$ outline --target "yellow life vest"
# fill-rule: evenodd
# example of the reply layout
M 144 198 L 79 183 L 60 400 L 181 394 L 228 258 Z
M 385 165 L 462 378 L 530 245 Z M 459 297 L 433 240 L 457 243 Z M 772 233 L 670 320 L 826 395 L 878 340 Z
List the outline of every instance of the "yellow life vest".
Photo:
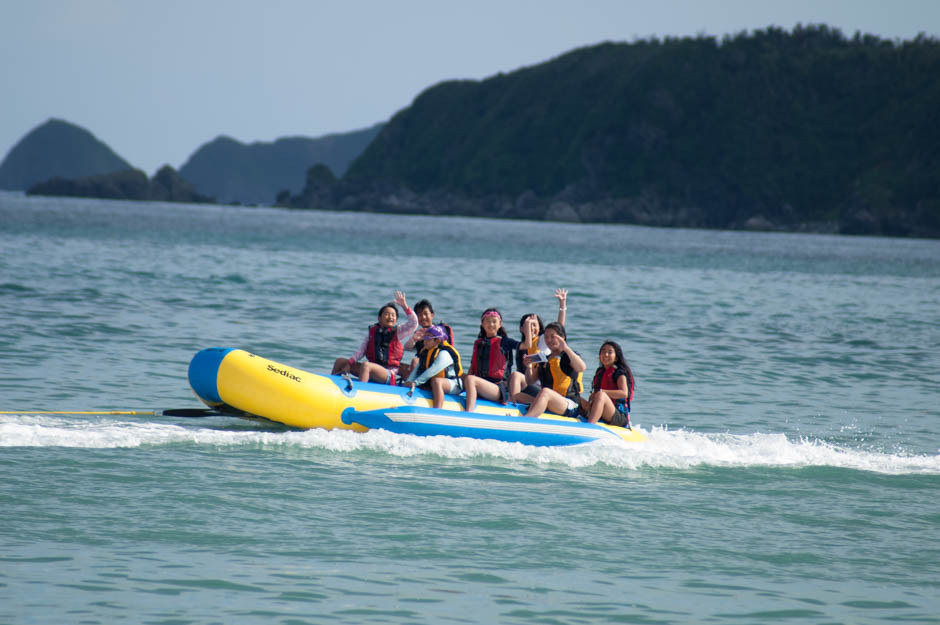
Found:
M 548 361 L 540 365 L 539 374 L 540 381 L 543 388 L 550 388 L 566 398 L 577 400 L 580 396 L 582 385 L 582 372 L 577 372 L 574 378 L 570 377 L 574 372 L 569 363 L 569 371 L 565 371 L 562 365 L 562 356 L 549 357 Z
M 534 337 L 534 341 L 529 346 L 527 352 L 528 355 L 532 355 L 537 353 L 540 351 L 539 344 L 539 340 L 541 337 L 541 335 L 537 335 L 539 336 Z
M 446 341 L 442 341 L 436 348 L 423 351 L 418 367 L 418 376 L 430 367 L 436 359 L 441 349 L 444 349 L 450 353 L 453 361 L 452 365 L 445 368 L 432 377 L 459 378 L 463 373 L 459 352 Z
M 533 342 L 527 349 L 526 354 L 528 356 L 536 354 L 540 352 L 539 341 L 542 335 L 536 335 Z M 516 362 L 517 368 L 523 375 L 526 371 L 527 367 L 525 363 L 525 359 L 517 356 Z

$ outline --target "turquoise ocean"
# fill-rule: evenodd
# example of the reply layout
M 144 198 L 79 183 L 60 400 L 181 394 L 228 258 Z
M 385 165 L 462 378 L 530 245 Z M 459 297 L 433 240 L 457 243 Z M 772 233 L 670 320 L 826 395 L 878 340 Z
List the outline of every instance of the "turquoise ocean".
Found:
M 690 623 L 940 623 L 940 241 L 502 221 L 30 197 L 5 193 L 0 196 L 0 497 L 0 624 L 185 624 Z M 238 347 L 308 371 L 327 372 L 334 358 L 352 353 L 382 304 L 401 288 L 411 304 L 429 297 L 440 319 L 454 326 L 458 350 L 468 356 L 483 308 L 499 306 L 513 335 L 524 312 L 555 318 L 554 288 L 568 287 L 568 340 L 594 370 L 602 340 L 620 341 L 638 380 L 632 420 L 650 436 L 648 444 L 604 443 L 549 449 L 486 441 L 283 428 L 244 420 L 105 414 L 109 411 L 201 408 L 185 378 L 189 359 L 204 346 Z M 49 415 L 45 411 L 88 411 L 94 414 Z

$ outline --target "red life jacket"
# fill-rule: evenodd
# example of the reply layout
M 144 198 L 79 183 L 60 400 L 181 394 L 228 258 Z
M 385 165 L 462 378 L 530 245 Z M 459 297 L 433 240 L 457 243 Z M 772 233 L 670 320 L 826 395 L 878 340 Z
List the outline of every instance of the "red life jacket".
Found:
M 404 351 L 402 343 L 398 340 L 396 327 L 384 328 L 377 323 L 369 327 L 369 336 L 366 348 L 366 356 L 369 361 L 383 366 L 387 368 L 395 368 L 399 367 Z
M 474 344 L 471 366 L 472 373 L 494 383 L 498 383 L 507 379 L 511 369 L 511 355 L 502 349 L 501 343 L 502 337 L 498 335 L 492 338 L 478 338 Z
M 612 366 L 608 368 L 599 367 L 595 374 L 592 386 L 593 393 L 602 390 L 620 390 L 614 379 L 620 375 L 614 375 L 618 372 L 621 375 L 627 376 L 623 369 Z M 625 399 L 618 399 L 614 403 L 618 410 L 625 414 L 629 414 L 632 397 L 632 389 L 629 388 L 629 376 L 628 379 L 628 397 Z

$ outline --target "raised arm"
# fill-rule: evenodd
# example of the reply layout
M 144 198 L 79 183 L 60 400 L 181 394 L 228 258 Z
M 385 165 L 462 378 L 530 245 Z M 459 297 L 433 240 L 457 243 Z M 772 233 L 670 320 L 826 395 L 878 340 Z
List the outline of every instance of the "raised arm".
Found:
M 567 289 L 559 288 L 555 288 L 554 297 L 559 300 L 559 307 L 558 311 L 557 322 L 563 326 L 566 324 L 566 300 L 568 292 Z
M 395 291 L 395 302 L 403 309 L 407 310 L 408 308 L 405 293 L 401 291 Z
M 527 352 L 538 341 L 538 324 L 533 315 L 523 323 L 522 328 L 523 340 L 519 348 L 525 352 Z
M 404 292 L 396 291 L 395 297 L 395 301 L 404 311 L 407 319 L 398 326 L 396 334 L 400 342 L 412 337 L 418 325 L 418 320 L 414 311 L 408 307 Z

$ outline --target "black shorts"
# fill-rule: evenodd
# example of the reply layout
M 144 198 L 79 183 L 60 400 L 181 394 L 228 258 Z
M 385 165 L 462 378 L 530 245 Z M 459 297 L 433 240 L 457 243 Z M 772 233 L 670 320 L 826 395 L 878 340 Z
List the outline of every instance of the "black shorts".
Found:
M 501 381 L 496 384 L 499 388 L 500 396 L 500 403 L 505 404 L 511 399 L 509 396 L 509 390 L 505 381 Z
M 616 410 L 610 420 L 608 424 L 621 427 L 626 427 L 628 423 L 628 419 L 625 413 L 621 412 L 620 410 Z
M 520 391 L 522 392 L 520 393 L 528 395 L 534 398 L 538 395 L 541 390 L 541 386 L 537 385 L 528 385 Z

